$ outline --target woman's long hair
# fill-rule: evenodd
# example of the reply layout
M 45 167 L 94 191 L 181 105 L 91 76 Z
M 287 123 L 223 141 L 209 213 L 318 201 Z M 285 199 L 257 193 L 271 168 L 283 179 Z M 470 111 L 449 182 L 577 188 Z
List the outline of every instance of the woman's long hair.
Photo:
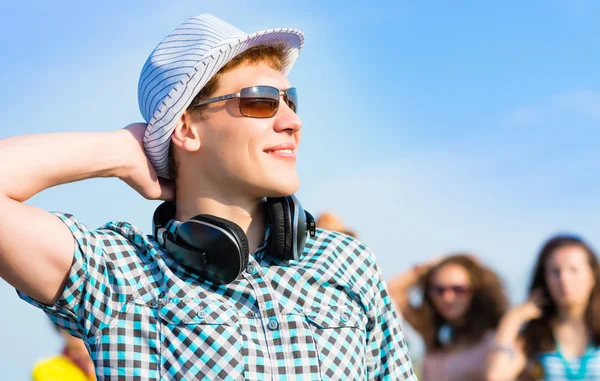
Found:
M 545 275 L 545 268 L 552 253 L 557 249 L 568 246 L 580 247 L 587 254 L 588 262 L 593 273 L 595 285 L 591 293 L 587 308 L 585 312 L 585 322 L 593 341 L 596 346 L 600 345 L 600 265 L 596 255 L 589 245 L 579 237 L 571 235 L 559 235 L 553 237 L 546 242 L 539 253 L 529 291 L 530 293 L 540 288 L 547 302 L 542 308 L 542 316 L 528 323 L 521 334 L 521 338 L 524 340 L 526 356 L 531 359 L 535 354 L 556 350 L 552 331 L 551 322 L 557 315 L 557 306 L 551 297 Z
M 471 254 L 455 254 L 447 257 L 424 274 L 420 280 L 420 285 L 423 292 L 423 300 L 417 311 L 425 329 L 422 333 L 427 348 L 436 350 L 444 347 L 439 338 L 440 328 L 448 323 L 435 308 L 428 291 L 431 286 L 431 280 L 434 273 L 446 265 L 453 264 L 460 266 L 468 272 L 470 280 L 471 301 L 462 325 L 452 327 L 452 342 L 457 342 L 468 345 L 475 344 L 481 340 L 487 332 L 495 329 L 508 306 L 507 300 L 502 283 L 496 273 L 475 260 Z

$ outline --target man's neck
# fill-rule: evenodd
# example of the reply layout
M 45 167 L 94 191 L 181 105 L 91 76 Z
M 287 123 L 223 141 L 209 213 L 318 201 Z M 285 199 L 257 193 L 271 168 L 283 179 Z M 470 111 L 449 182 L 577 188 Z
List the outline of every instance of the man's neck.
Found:
M 175 219 L 179 221 L 185 221 L 199 214 L 208 214 L 225 219 L 236 224 L 245 232 L 248 239 L 249 253 L 253 253 L 259 245 L 263 242 L 265 231 L 266 219 L 266 215 L 264 207 L 264 200 L 235 200 L 217 199 L 213 197 L 181 198 L 178 197 L 176 202 L 177 208 Z

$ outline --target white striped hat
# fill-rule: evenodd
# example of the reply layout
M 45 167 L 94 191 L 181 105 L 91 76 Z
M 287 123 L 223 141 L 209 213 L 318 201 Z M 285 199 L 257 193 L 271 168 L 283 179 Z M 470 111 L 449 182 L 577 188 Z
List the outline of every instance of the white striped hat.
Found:
M 304 35 L 300 31 L 293 29 L 272 29 L 250 34 L 245 33 L 213 15 L 203 14 L 191 18 L 182 24 L 157 45 L 142 68 L 138 86 L 138 96 L 139 106 L 143 117 L 148 124 L 143 141 L 146 154 L 160 177 L 169 178 L 168 163 L 168 152 L 173 130 L 178 120 L 196 95 L 217 72 L 234 57 L 255 46 L 281 44 L 287 47 L 283 64 L 283 74 L 287 75 L 297 58 L 304 42 Z

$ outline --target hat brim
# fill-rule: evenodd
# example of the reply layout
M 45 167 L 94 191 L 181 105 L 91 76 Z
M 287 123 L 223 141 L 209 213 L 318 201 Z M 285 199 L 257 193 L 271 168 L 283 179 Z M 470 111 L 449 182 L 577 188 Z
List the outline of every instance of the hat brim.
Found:
M 171 136 L 176 123 L 198 93 L 218 71 L 236 56 L 256 46 L 263 45 L 274 45 L 283 44 L 286 48 L 283 64 L 283 73 L 287 75 L 298 57 L 304 42 L 304 34 L 298 30 L 292 29 L 270 29 L 237 38 L 225 40 L 205 54 L 203 58 L 188 72 L 186 80 L 179 80 L 157 108 L 148 124 L 143 141 L 146 154 L 160 177 L 169 179 L 168 160 L 168 151 L 170 146 Z

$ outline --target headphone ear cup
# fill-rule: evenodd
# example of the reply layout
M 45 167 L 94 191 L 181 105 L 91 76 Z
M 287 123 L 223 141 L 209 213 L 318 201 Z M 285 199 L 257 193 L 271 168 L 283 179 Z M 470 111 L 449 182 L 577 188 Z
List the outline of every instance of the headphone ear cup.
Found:
M 282 197 L 278 198 L 267 198 L 267 213 L 271 223 L 271 230 L 267 247 L 268 250 L 271 255 L 281 259 L 289 259 L 293 257 L 293 230 L 292 213 L 290 210 L 290 205 L 287 197 Z
M 247 238 L 243 230 L 236 224 L 230 221 L 211 215 L 199 215 L 183 223 L 177 230 L 177 239 L 182 241 L 186 244 L 199 250 L 206 251 L 211 258 L 207 266 L 207 270 L 210 280 L 216 281 L 220 283 L 229 283 L 236 279 L 242 271 L 246 270 L 249 259 L 249 247 Z M 235 253 L 237 247 L 239 248 L 239 252 Z
M 249 262 L 248 261 L 249 253 L 249 246 L 248 242 L 247 237 L 243 229 L 236 224 L 228 220 L 218 217 L 211 215 L 199 215 L 192 218 L 192 220 L 201 220 L 212 223 L 217 226 L 229 231 L 237 239 L 244 254 L 245 263 Z

